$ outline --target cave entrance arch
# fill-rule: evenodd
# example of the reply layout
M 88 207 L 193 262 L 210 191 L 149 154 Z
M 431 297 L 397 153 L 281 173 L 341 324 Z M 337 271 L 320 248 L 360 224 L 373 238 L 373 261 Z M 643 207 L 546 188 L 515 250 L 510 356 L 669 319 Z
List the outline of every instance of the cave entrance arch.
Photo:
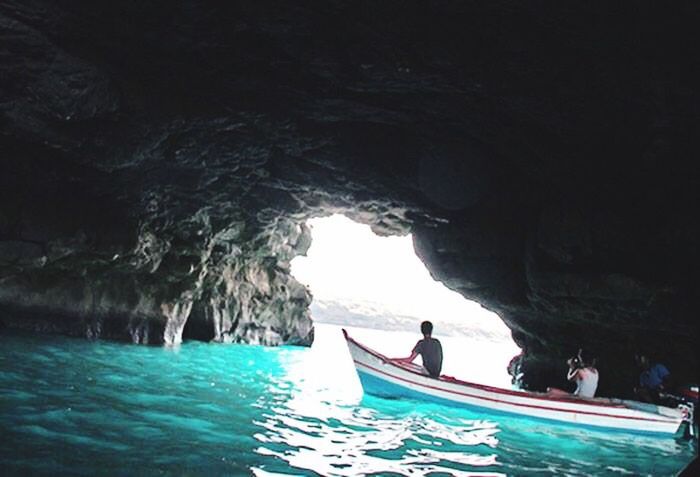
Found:
M 338 333 L 340 326 L 355 328 L 368 345 L 377 344 L 379 350 L 388 355 L 408 355 L 419 334 L 420 321 L 431 320 L 435 327 L 434 335 L 442 340 L 445 352 L 444 373 L 489 384 L 508 385 L 509 381 L 506 371 L 507 363 L 520 350 L 511 338 L 510 331 L 498 316 L 435 280 L 415 252 L 411 235 L 381 237 L 373 233 L 369 226 L 357 223 L 342 215 L 337 214 L 327 217 L 310 219 L 307 223 L 311 230 L 312 242 L 306 255 L 295 258 L 292 262 L 292 273 L 297 280 L 309 287 L 312 294 L 311 314 L 317 329 L 316 340 L 324 339 L 328 332 Z

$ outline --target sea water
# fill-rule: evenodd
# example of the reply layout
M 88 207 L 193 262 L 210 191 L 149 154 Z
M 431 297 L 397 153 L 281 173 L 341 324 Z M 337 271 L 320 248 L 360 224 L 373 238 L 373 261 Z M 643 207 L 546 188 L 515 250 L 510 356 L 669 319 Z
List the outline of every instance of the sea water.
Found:
M 601 432 L 413 401 L 364 397 L 338 326 L 317 325 L 317 341 L 313 348 L 238 346 L 188 342 L 176 348 L 151 347 L 53 336 L 6 333 L 0 336 L 0 475 L 313 475 L 332 476 L 385 475 L 436 476 L 461 475 L 674 475 L 696 455 L 695 443 L 678 438 Z M 509 385 L 500 360 L 488 359 L 495 343 L 445 341 L 445 369 L 464 378 L 479 378 L 492 384 Z M 352 335 L 389 354 L 407 355 L 418 335 L 352 329 Z

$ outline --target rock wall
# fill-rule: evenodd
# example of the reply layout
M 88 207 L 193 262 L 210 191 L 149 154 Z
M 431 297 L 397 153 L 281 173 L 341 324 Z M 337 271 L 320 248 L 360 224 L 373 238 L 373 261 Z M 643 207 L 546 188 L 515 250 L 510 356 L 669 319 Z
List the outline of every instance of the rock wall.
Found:
M 632 354 L 642 350 L 664 361 L 680 381 L 696 379 L 698 326 L 694 310 L 696 296 L 698 169 L 695 161 L 698 93 L 688 60 L 698 14 L 694 7 L 557 5 L 546 8 L 520 2 L 307 2 L 261 2 L 215 6 L 191 2 L 118 3 L 40 0 L 0 4 L 0 320 L 6 326 L 130 340 L 141 343 L 177 343 L 184 337 L 230 342 L 311 343 L 310 294 L 289 276 L 289 260 L 310 246 L 305 219 L 341 211 L 385 234 L 414 232 L 415 249 L 437 279 L 498 313 L 526 352 L 526 383 L 533 389 L 556 383 L 565 372 L 563 360 L 582 346 L 599 357 L 602 393 L 624 393 L 633 377 Z
M 0 282 L 0 302 L 3 306 L 2 321 L 8 326 L 33 330 L 65 333 L 92 338 L 126 339 L 138 343 L 179 344 L 183 336 L 225 342 L 243 342 L 273 345 L 286 343 L 310 344 L 313 339 L 313 329 L 308 309 L 311 299 L 309 291 L 290 276 L 290 259 L 297 254 L 304 253 L 310 244 L 309 231 L 303 223 L 279 217 L 263 229 L 249 230 L 252 226 L 240 221 L 226 223 L 224 228 L 213 228 L 210 215 L 201 210 L 194 217 L 163 227 L 147 220 L 142 221 L 133 249 L 95 249 L 82 242 L 64 246 L 61 257 L 46 255 L 30 260 L 8 254 L 0 255 L 3 273 Z M 57 239 L 49 238 L 41 242 L 31 239 L 37 248 L 52 249 Z

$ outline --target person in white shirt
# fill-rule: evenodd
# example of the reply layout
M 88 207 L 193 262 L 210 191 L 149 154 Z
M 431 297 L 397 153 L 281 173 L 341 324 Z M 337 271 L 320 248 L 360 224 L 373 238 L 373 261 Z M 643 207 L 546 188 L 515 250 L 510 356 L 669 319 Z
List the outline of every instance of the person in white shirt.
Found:
M 575 396 L 585 398 L 593 398 L 597 389 L 599 379 L 599 375 L 598 371 L 595 367 L 595 360 L 587 365 L 584 361 L 581 348 L 576 356 L 566 361 L 569 367 L 567 374 L 567 380 L 577 383 L 577 387 L 573 394 Z M 565 396 L 570 394 L 558 388 L 548 388 L 547 393 L 554 396 Z

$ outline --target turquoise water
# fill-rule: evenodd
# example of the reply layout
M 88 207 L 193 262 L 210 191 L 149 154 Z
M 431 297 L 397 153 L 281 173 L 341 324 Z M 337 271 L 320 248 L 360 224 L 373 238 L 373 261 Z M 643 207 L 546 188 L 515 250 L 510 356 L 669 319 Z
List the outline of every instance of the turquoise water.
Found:
M 691 460 L 697 449 L 683 439 L 611 434 L 484 414 L 430 404 L 362 397 L 345 348 L 338 343 L 339 328 L 319 325 L 319 342 L 314 348 L 230 346 L 192 342 L 175 349 L 151 347 L 50 336 L 10 334 L 0 335 L 0 474 L 140 475 L 413 475 L 673 475 Z

